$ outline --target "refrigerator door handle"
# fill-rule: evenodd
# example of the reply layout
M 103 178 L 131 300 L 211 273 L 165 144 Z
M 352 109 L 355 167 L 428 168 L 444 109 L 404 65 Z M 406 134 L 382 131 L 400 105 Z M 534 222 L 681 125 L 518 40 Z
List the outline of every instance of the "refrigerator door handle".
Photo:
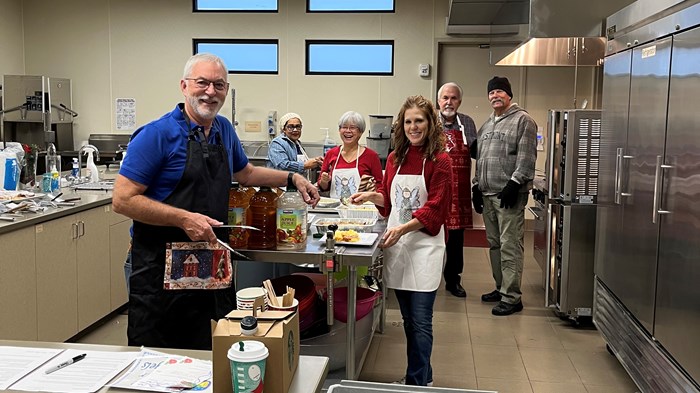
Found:
M 653 202 L 652 223 L 656 224 L 658 215 L 658 208 L 660 185 L 659 187 L 662 167 L 661 169 L 662 156 L 658 155 L 656 157 L 656 165 L 654 185 Z
M 669 210 L 663 210 L 662 206 L 661 209 L 657 210 L 657 213 L 658 215 L 671 214 L 671 211 Z M 671 169 L 674 167 L 671 165 L 661 164 L 660 167 L 661 170 L 667 169 Z
M 617 205 L 621 204 L 621 168 L 622 164 L 623 148 L 617 148 L 616 151 L 615 172 L 614 183 L 614 201 Z
M 621 166 L 620 171 L 622 172 L 624 168 L 623 167 L 623 161 L 621 161 L 625 159 L 629 160 L 633 159 L 636 157 L 629 155 L 623 155 L 625 154 L 621 155 L 620 166 Z M 620 179 L 620 196 L 628 197 L 632 196 L 632 194 L 628 192 L 622 192 L 622 185 L 621 176 Z M 622 153 L 622 149 L 620 149 L 620 153 Z

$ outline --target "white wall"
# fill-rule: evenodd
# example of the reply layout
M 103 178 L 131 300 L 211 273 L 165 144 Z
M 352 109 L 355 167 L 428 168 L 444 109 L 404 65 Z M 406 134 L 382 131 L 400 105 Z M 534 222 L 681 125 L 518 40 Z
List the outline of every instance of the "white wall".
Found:
M 24 74 L 24 50 L 21 0 L 0 0 L 0 76 L 7 74 Z
M 26 73 L 69 78 L 73 81 L 73 109 L 80 113 L 74 124 L 74 138 L 77 144 L 93 133 L 115 133 L 114 104 L 116 98 L 136 98 L 138 127 L 171 110 L 182 99 L 178 84 L 185 61 L 192 54 L 192 38 L 278 38 L 280 44 L 279 75 L 230 75 L 229 80 L 236 89 L 239 130 L 242 139 L 267 140 L 266 132 L 248 133 L 243 131 L 245 121 L 265 121 L 268 111 L 276 110 L 279 116 L 289 111 L 297 112 L 304 118 L 304 141 L 322 140 L 321 127 L 336 129 L 337 119 L 346 110 L 356 110 L 363 114 L 396 114 L 400 105 L 408 95 L 421 94 L 434 99 L 437 82 L 437 42 L 464 41 L 444 34 L 449 0 L 397 0 L 395 14 L 306 14 L 304 0 L 280 1 L 280 12 L 275 14 L 192 13 L 192 0 L 66 0 L 56 1 L 34 0 L 0 0 L 3 18 L 7 11 L 23 14 L 24 46 L 0 52 L 17 54 L 18 59 L 24 57 Z M 395 75 L 390 77 L 330 76 L 304 76 L 304 39 L 395 39 Z M 433 65 L 431 77 L 417 75 L 420 62 Z M 569 84 L 567 75 L 549 81 L 553 86 Z M 474 74 L 473 78 L 482 86 L 492 75 Z M 10 31 L 23 31 L 19 17 L 13 17 L 12 23 L 19 24 Z M 231 104 L 227 102 L 221 112 L 230 118 Z M 8 28 L 1 24 L 0 33 Z

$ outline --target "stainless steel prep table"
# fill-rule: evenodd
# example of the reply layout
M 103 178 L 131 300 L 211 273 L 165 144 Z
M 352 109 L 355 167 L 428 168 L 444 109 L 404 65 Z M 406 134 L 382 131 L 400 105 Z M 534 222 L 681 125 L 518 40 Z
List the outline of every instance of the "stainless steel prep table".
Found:
M 299 359 L 299 363 L 289 389 L 289 393 L 317 393 L 321 391 L 328 372 L 329 358 L 318 356 L 305 356 L 301 355 Z M 124 352 L 136 352 L 141 350 L 137 347 L 102 345 L 88 344 L 66 343 L 39 342 L 0 340 L 0 346 L 33 347 L 43 348 L 78 349 L 101 351 Z M 211 360 L 212 352 L 200 350 L 164 349 L 152 348 L 166 353 L 190 357 L 203 360 Z M 98 391 L 100 393 L 111 392 L 135 393 L 144 391 L 137 390 L 110 388 L 106 386 Z M 6 390 L 9 392 L 21 392 L 14 390 Z
M 323 269 L 326 257 L 325 248 L 325 243 L 308 236 L 305 250 L 240 250 L 240 252 L 254 261 L 280 263 L 303 264 L 314 264 Z M 348 283 L 357 283 L 357 266 L 371 266 L 376 259 L 381 255 L 382 251 L 379 247 L 382 236 L 386 229 L 386 220 L 378 220 L 371 232 L 380 234 L 371 247 L 355 246 L 335 246 L 335 262 L 341 267 L 348 266 Z M 356 379 L 358 373 L 355 369 L 355 353 L 354 340 L 355 332 L 357 292 L 356 285 L 348 285 L 348 289 L 346 337 L 346 379 Z M 379 326 L 379 331 L 383 333 L 385 317 L 385 303 L 386 293 L 384 289 L 383 293 Z M 309 211 L 318 218 L 327 218 L 338 217 L 334 214 Z

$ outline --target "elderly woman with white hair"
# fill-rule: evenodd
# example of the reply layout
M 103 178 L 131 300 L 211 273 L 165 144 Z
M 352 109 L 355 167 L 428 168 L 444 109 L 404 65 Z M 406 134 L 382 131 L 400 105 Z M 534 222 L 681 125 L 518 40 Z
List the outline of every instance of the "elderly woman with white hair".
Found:
M 307 170 L 318 168 L 323 161 L 323 157 L 317 157 L 309 158 L 299 140 L 302 133 L 302 120 L 299 114 L 293 113 L 287 113 L 279 119 L 280 135 L 273 139 L 270 143 L 268 151 L 268 166 L 277 169 L 292 172 L 302 173 Z
M 362 115 L 354 111 L 348 111 L 341 116 L 338 123 L 340 140 L 342 144 L 331 149 L 325 155 L 321 169 L 321 173 L 318 183 L 319 191 L 329 191 L 329 197 L 347 200 L 352 194 L 362 191 L 373 191 L 381 185 L 383 174 L 380 159 L 376 152 L 359 144 L 359 140 L 365 130 L 365 121 Z

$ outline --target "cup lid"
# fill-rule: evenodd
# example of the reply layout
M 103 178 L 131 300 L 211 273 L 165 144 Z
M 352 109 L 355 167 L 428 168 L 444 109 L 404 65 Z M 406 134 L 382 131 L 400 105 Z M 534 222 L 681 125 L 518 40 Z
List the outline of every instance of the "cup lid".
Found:
M 233 343 L 227 354 L 230 360 L 238 361 L 253 362 L 267 358 L 269 352 L 266 346 L 262 342 L 251 340 L 246 340 Z

